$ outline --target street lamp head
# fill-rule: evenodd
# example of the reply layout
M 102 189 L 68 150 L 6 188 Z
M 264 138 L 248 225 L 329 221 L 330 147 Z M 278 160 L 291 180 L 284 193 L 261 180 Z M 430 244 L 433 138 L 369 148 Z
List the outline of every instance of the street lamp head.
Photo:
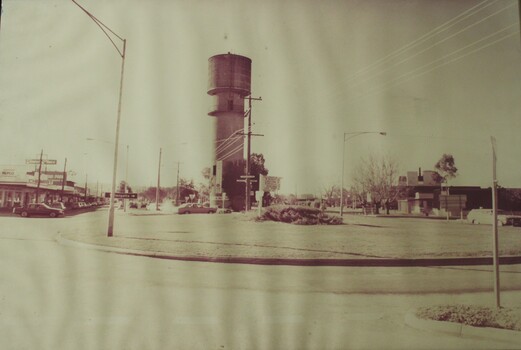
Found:
M 386 136 L 387 134 L 387 132 L 379 132 L 380 135 Z

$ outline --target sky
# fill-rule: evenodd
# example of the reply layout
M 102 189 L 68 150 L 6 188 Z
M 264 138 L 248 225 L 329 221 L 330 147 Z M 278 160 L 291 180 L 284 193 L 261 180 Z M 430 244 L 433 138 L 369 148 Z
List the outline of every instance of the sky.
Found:
M 159 154 L 162 148 L 161 186 L 175 185 L 178 161 L 181 176 L 202 181 L 201 170 L 212 163 L 213 136 L 208 89 L 208 57 L 229 52 L 252 58 L 252 95 L 263 99 L 254 103 L 252 114 L 253 132 L 265 135 L 252 138 L 252 152 L 264 154 L 269 175 L 282 177 L 281 193 L 318 193 L 341 182 L 343 161 L 346 187 L 350 185 L 354 169 L 370 155 L 391 157 L 397 161 L 403 174 L 419 169 L 431 170 L 444 152 L 454 155 L 459 175 L 450 184 L 490 187 L 492 180 L 492 158 L 491 135 L 497 139 L 498 181 L 503 187 L 521 187 L 521 116 L 521 47 L 518 2 L 514 0 L 485 1 L 473 0 L 353 0 L 339 1 L 140 0 L 77 0 L 81 4 L 127 42 L 121 116 L 118 180 L 126 178 L 133 186 L 156 186 Z M 77 181 L 111 183 L 121 64 L 121 57 L 97 25 L 70 0 L 4 0 L 0 31 L 0 164 L 19 164 L 38 157 L 42 148 L 47 158 L 57 160 L 56 170 L 62 170 L 65 157 L 68 169 L 75 171 Z M 345 158 L 342 151 L 344 133 L 386 131 L 386 137 L 375 133 L 362 134 L 345 142 Z

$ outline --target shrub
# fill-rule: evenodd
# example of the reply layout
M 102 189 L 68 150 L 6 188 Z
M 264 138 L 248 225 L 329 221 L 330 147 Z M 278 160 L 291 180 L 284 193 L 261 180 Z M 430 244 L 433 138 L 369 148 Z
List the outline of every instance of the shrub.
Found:
M 320 209 L 300 206 L 275 206 L 271 207 L 268 207 L 264 213 L 256 219 L 260 221 L 273 221 L 289 223 L 300 225 L 335 225 L 342 224 L 342 218 L 325 214 Z
M 521 309 L 507 309 L 509 308 L 493 309 L 488 307 L 471 305 L 446 305 L 442 306 L 426 307 L 418 309 L 417 316 L 424 319 L 430 319 L 440 321 L 456 322 L 475 327 L 488 327 L 501 328 L 513 330 L 521 330 Z

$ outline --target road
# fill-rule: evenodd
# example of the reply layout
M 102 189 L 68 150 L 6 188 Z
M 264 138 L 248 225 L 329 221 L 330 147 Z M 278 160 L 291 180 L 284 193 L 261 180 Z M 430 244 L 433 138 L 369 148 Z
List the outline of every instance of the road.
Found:
M 437 276 L 439 270 L 430 269 L 311 267 L 236 265 L 173 261 L 138 257 L 63 246 L 56 243 L 55 235 L 104 220 L 104 213 L 88 213 L 64 219 L 24 219 L 13 217 L 0 217 L 0 348 L 13 349 L 392 349 L 494 349 L 517 348 L 513 345 L 493 341 L 449 336 L 413 329 L 405 325 L 403 319 L 407 311 L 423 305 L 454 303 L 492 304 L 492 293 L 399 293 L 397 285 L 406 283 L 414 292 L 414 285 L 426 283 L 425 275 Z M 520 292 L 510 291 L 502 294 L 504 305 L 519 306 Z M 462 270 L 443 269 L 444 281 L 459 280 Z M 484 279 L 489 278 L 489 271 L 472 271 Z M 189 220 L 198 220 L 196 215 Z

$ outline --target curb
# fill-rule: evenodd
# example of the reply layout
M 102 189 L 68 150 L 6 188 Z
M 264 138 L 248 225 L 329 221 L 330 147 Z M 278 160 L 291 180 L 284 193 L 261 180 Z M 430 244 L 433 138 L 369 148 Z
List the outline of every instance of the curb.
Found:
M 108 246 L 82 242 L 65 238 L 60 234 L 57 239 L 57 242 L 62 245 L 78 247 L 122 254 L 163 259 L 185 261 L 260 265 L 308 266 L 351 267 L 418 267 L 441 266 L 469 266 L 492 265 L 493 261 L 492 257 L 464 258 L 443 258 L 409 259 L 368 258 L 356 259 L 329 259 L 273 258 L 251 257 L 226 257 L 190 256 L 178 256 L 165 252 L 148 251 Z M 521 264 L 521 256 L 512 256 L 508 257 L 500 257 L 500 263 L 504 265 Z
M 475 327 L 458 323 L 423 319 L 417 317 L 414 312 L 410 312 L 405 315 L 405 323 L 410 327 L 421 330 L 444 333 L 460 337 L 472 337 L 507 342 L 521 345 L 521 332 L 517 331 L 497 328 L 483 327 Z

